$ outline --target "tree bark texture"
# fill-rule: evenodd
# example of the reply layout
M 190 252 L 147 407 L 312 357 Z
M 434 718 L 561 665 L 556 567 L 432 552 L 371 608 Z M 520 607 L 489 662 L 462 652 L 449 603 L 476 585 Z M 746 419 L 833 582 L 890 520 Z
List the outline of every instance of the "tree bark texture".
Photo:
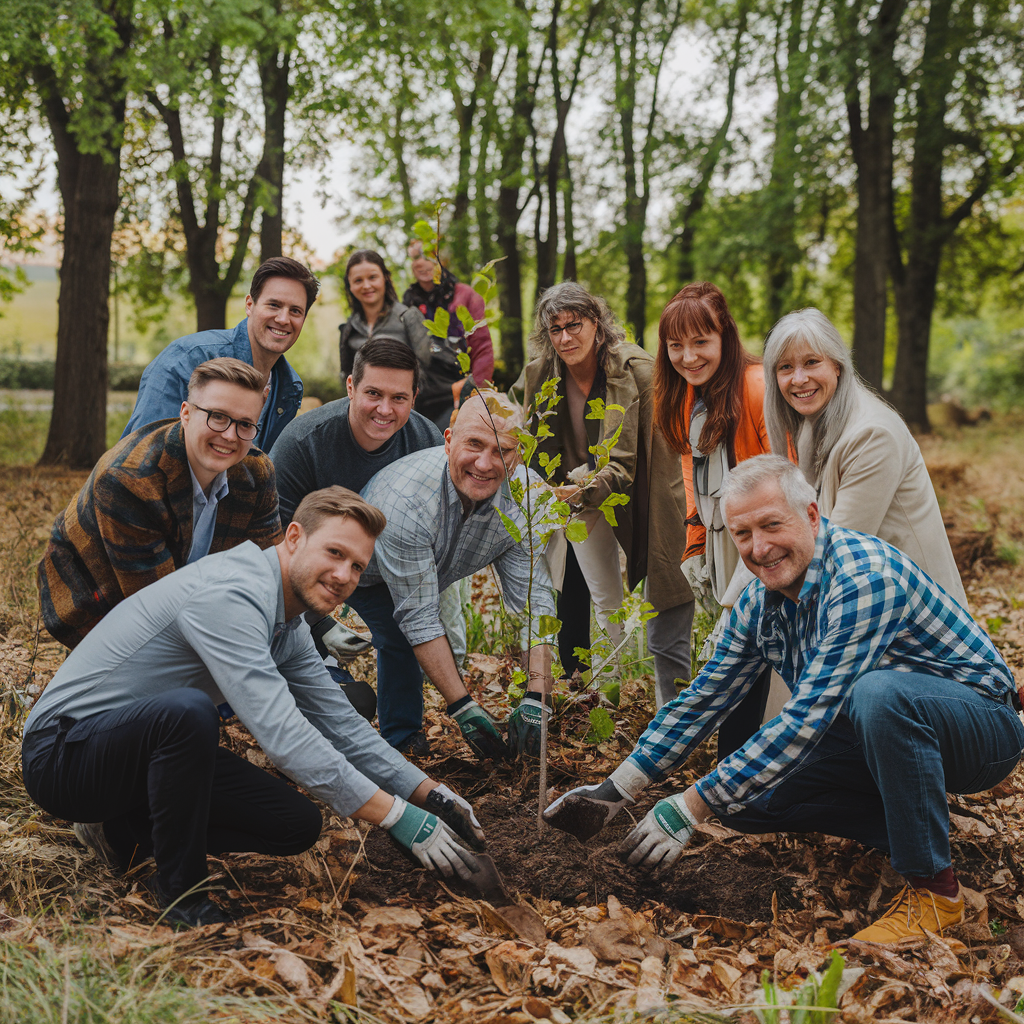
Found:
M 888 279 L 895 253 L 893 218 L 893 159 L 895 104 L 902 77 L 894 59 L 894 51 L 907 0 L 883 0 L 869 29 L 866 44 L 868 82 L 867 123 L 863 119 L 861 99 L 861 75 L 856 62 L 862 48 L 852 39 L 844 40 L 844 51 L 850 55 L 847 72 L 847 108 L 852 152 L 857 169 L 857 238 L 855 256 L 853 358 L 859 373 L 870 386 L 881 391 L 884 368 Z
M 114 53 L 105 53 L 101 64 L 89 68 L 92 84 L 104 88 L 108 105 L 97 151 L 81 152 L 64 99 L 65 89 L 49 63 L 31 70 L 54 141 L 57 158 L 57 178 L 64 213 L 63 252 L 59 274 L 58 321 L 53 408 L 46 443 L 38 464 L 90 469 L 106 449 L 107 355 L 112 234 L 119 201 L 120 157 L 125 111 L 126 81 L 123 74 L 123 60 L 131 45 L 134 31 L 132 4 L 110 5 L 109 13 L 118 40 Z
M 260 248 L 261 262 L 271 257 L 282 255 L 283 215 L 283 184 L 285 160 L 285 122 L 290 93 L 289 77 L 291 65 L 291 52 L 274 49 L 262 55 L 259 66 L 264 112 L 265 136 L 263 158 L 256 173 L 264 188 L 260 233 Z

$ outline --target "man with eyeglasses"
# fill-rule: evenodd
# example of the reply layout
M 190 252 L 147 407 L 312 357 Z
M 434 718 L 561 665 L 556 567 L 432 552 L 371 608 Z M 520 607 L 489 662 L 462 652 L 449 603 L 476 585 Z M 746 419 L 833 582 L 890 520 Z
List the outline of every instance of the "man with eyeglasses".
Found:
M 250 539 L 263 549 L 279 542 L 281 533 L 274 469 L 269 456 L 252 448 L 265 398 L 265 377 L 253 366 L 228 356 L 204 362 L 192 372 L 178 419 L 147 426 L 125 437 L 100 459 L 86 483 L 57 518 L 37 575 L 43 624 L 55 639 L 73 649 L 114 606 L 144 587 L 211 552 L 226 550 Z

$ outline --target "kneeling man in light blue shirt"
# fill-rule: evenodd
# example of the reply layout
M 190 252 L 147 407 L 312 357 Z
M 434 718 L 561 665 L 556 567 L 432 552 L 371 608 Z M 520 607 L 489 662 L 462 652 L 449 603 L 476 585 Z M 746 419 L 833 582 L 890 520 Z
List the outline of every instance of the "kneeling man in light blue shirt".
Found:
M 456 833 L 480 850 L 484 836 L 468 803 L 424 774 L 388 745 L 353 708 L 328 674 L 301 613 L 311 610 L 323 615 L 345 601 L 355 587 L 386 521 L 382 513 L 349 490 L 334 486 L 310 493 L 299 505 L 281 543 L 263 552 L 251 541 L 185 566 L 121 602 L 85 637 L 59 669 L 25 723 L 22 775 L 31 798 L 54 816 L 77 822 L 76 832 L 109 866 L 123 870 L 152 854 L 156 863 L 155 892 L 170 924 L 185 927 L 231 919 L 201 891 L 208 853 L 247 852 L 294 854 L 309 848 L 319 836 L 322 816 L 309 798 L 219 745 L 220 714 L 236 714 L 280 771 L 340 814 L 378 824 L 428 868 L 465 878 L 478 869 L 475 857 L 453 840 Z

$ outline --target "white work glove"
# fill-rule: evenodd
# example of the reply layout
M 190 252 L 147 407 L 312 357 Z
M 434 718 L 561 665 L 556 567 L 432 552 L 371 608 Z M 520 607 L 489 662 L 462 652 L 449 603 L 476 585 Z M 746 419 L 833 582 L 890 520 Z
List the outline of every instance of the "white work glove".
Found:
M 356 633 L 341 623 L 337 622 L 320 638 L 323 644 L 339 664 L 345 664 L 366 651 L 372 646 L 371 640 Z
M 696 831 L 682 794 L 676 794 L 657 803 L 623 841 L 620 848 L 623 854 L 629 853 L 628 864 L 663 869 L 671 867 L 679 857 Z
M 455 842 L 454 832 L 436 816 L 411 804 L 396 796 L 392 807 L 380 824 L 398 844 L 407 850 L 426 868 L 449 878 L 455 873 L 465 881 L 480 869 L 475 857 Z
M 450 789 L 447 785 L 439 784 L 428 793 L 425 802 L 425 809 L 433 813 L 473 849 L 480 853 L 486 849 L 485 835 L 470 803 Z
M 565 793 L 551 804 L 543 813 L 544 820 L 553 826 L 572 835 L 581 841 L 589 840 L 602 829 L 628 804 L 634 803 L 638 795 L 650 783 L 650 779 L 627 761 L 615 770 L 610 777 L 601 784 L 578 787 Z
M 701 605 L 705 611 L 712 612 L 717 606 L 714 596 L 709 572 L 707 568 L 704 553 L 682 560 L 680 568 L 686 579 L 695 598 Z

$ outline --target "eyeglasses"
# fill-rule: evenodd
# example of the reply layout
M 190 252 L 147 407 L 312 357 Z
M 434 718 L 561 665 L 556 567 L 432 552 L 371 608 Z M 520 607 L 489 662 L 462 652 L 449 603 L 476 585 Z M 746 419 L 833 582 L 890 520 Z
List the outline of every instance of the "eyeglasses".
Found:
M 563 332 L 567 332 L 572 337 L 578 336 L 584 325 L 582 321 L 577 321 L 560 326 L 553 326 L 549 328 L 549 335 L 553 341 L 557 341 L 561 336 Z
M 189 403 L 196 409 L 207 414 L 207 424 L 212 431 L 223 434 L 233 423 L 236 427 L 236 434 L 240 440 L 253 440 L 258 432 L 258 425 L 246 420 L 233 418 L 222 412 L 206 409 L 193 403 Z

